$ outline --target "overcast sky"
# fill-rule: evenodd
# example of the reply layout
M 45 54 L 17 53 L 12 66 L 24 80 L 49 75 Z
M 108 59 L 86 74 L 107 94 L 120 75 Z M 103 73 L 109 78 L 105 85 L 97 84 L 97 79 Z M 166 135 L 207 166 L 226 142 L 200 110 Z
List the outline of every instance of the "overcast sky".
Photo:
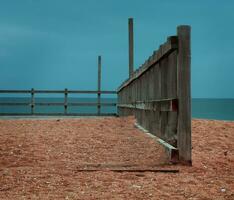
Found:
M 233 84 L 234 70 L 234 1 L 230 0 L 223 1 L 211 0 L 182 0 L 173 1 L 169 0 L 20 0 L 0 0 L 0 89 L 29 89 L 33 87 L 37 89 L 97 89 L 97 56 L 101 54 L 103 58 L 102 81 L 102 89 L 116 89 L 128 75 L 128 17 L 134 17 L 135 43 L 135 68 L 142 64 L 160 44 L 166 41 L 167 36 L 175 35 L 177 25 L 186 24 L 192 26 L 192 97 L 225 98 L 234 98 L 234 88 Z

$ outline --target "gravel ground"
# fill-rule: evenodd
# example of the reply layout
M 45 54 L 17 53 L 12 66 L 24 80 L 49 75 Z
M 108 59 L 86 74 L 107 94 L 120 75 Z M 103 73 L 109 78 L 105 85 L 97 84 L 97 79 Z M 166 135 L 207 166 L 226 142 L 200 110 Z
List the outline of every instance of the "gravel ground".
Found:
M 234 122 L 229 122 L 209 120 L 193 120 L 193 166 L 170 165 L 166 161 L 163 148 L 151 138 L 134 127 L 134 118 L 120 118 L 108 117 L 102 118 L 52 119 L 0 120 L 0 199 L 82 199 L 86 200 L 99 199 L 198 199 L 234 199 Z M 179 169 L 179 173 L 127 172 L 120 173 L 108 171 L 108 169 Z M 101 171 L 92 172 L 79 170 L 89 170 L 97 168 Z

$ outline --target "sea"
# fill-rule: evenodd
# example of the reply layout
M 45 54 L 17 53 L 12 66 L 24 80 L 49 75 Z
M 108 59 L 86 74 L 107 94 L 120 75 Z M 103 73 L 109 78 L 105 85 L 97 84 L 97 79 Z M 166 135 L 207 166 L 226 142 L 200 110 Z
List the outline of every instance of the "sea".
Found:
M 192 118 L 205 119 L 211 119 L 233 121 L 234 119 L 234 99 L 213 99 L 197 98 L 193 98 L 192 101 Z M 31 111 L 31 106 L 12 106 L 0 105 L 0 118 L 1 114 L 12 113 L 20 113 L 18 114 L 28 113 L 28 115 Z M 97 106 L 68 106 L 67 113 L 71 113 L 80 114 L 78 113 L 92 114 L 97 113 Z M 64 106 L 36 106 L 34 111 L 37 113 L 64 113 Z M 0 103 L 7 102 L 15 103 L 13 102 L 29 103 L 31 99 L 27 98 L 2 97 L 0 99 Z M 50 102 L 54 102 L 63 103 L 64 99 L 62 98 L 35 98 L 35 102 L 45 102 L 49 103 Z M 67 102 L 97 102 L 97 98 L 69 98 Z M 111 114 L 118 112 L 115 106 L 101 107 L 101 113 L 107 113 Z M 100 102 L 117 103 L 117 98 L 102 98 Z

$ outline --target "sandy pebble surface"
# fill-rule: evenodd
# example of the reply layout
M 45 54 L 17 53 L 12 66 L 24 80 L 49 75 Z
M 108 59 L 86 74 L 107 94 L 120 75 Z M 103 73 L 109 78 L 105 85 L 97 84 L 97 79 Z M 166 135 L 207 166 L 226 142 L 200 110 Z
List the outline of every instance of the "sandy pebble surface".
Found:
M 105 118 L 91 118 L 36 120 L 0 120 L 0 199 L 117 199 L 230 199 L 234 200 L 234 122 L 229 122 L 210 120 L 193 120 L 192 124 L 193 146 L 193 167 L 174 165 L 168 165 L 165 160 L 163 148 L 151 138 L 135 128 L 133 118 L 121 118 L 107 117 Z M 142 173 L 134 172 L 119 173 L 106 171 L 90 172 L 79 172 L 80 169 L 99 168 L 110 168 L 161 168 L 180 169 L 179 174 L 146 172 Z

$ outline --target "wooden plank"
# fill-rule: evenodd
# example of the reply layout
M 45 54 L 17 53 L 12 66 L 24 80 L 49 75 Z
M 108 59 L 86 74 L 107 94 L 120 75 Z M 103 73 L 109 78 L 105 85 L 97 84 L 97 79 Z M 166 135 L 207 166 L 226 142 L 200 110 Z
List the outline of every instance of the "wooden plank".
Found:
M 147 71 L 146 74 L 146 80 L 147 78 L 146 87 L 146 100 L 149 100 L 150 98 L 150 86 L 152 83 L 150 81 L 150 71 Z M 146 127 L 148 131 L 151 125 L 150 122 L 150 115 L 151 117 L 150 112 L 150 110 L 145 110 L 145 115 L 147 120 L 146 123 L 145 127 Z
M 177 68 L 178 66 L 177 73 L 177 86 L 178 88 L 177 93 L 179 101 L 179 105 L 178 126 L 178 141 L 179 157 L 180 161 L 188 164 L 192 164 L 191 151 L 191 81 L 190 77 L 191 71 L 191 59 L 190 34 L 191 30 L 190 26 L 177 26 L 178 42 L 178 51 Z
M 35 101 L 34 94 L 34 90 L 32 87 L 31 92 L 31 114 L 34 114 Z
M 133 25 L 133 18 L 129 18 L 128 21 L 129 37 L 129 78 L 133 75 L 134 69 L 134 40 Z
M 169 55 L 168 58 L 167 75 L 166 73 L 167 85 L 167 96 L 170 98 L 177 98 L 177 52 L 175 51 Z M 178 116 L 178 112 L 169 112 L 167 116 L 167 123 L 165 132 L 166 140 L 168 143 L 174 146 L 177 146 L 177 128 Z M 177 108 L 178 106 L 177 101 L 176 104 L 174 106 Z M 176 111 L 179 109 L 177 109 L 173 109 Z
M 142 97 L 141 101 L 146 101 L 147 95 L 147 86 L 148 82 L 147 77 L 147 73 L 146 73 L 139 78 L 142 80 L 142 84 L 141 91 Z M 147 122 L 146 111 L 145 109 L 141 109 L 141 116 L 142 120 L 141 124 L 144 128 L 148 128 L 145 126 L 147 126 Z
M 135 123 L 135 126 L 140 130 L 152 138 L 156 139 L 157 143 L 158 142 L 165 148 L 168 160 L 173 163 L 177 163 L 178 161 L 178 149 L 171 145 L 165 141 L 152 134 L 152 133 L 145 129 L 141 126 L 139 124 Z
M 99 93 L 104 94 L 117 94 L 117 91 L 104 91 L 88 90 L 70 90 L 66 91 L 69 93 L 80 94 L 95 94 Z M 34 93 L 46 93 L 44 94 L 50 93 L 54 93 L 54 94 L 58 93 L 59 95 L 59 93 L 64 94 L 64 90 L 34 90 Z M 0 93 L 17 93 L 15 94 L 20 93 L 31 93 L 31 90 L 0 90 Z
M 92 104 L 92 102 L 90 103 L 86 102 L 88 103 L 84 102 L 81 102 L 77 103 L 68 103 L 68 106 L 96 106 L 100 103 L 93 102 Z M 100 105 L 104 107 L 115 106 L 118 104 L 116 103 L 109 103 L 101 102 Z
M 161 76 L 161 98 L 168 98 L 167 91 L 167 85 L 169 80 L 167 80 L 168 67 L 168 57 L 167 57 L 162 60 L 161 60 L 160 64 Z M 166 112 L 160 112 L 161 120 L 161 131 L 160 129 L 161 135 L 160 139 L 161 137 L 164 140 L 166 140 L 166 129 L 168 118 L 168 113 Z M 162 50 L 162 47 L 161 48 Z
M 129 103 L 123 104 L 117 104 L 117 107 L 127 108 L 131 109 L 135 109 L 153 111 L 159 111 L 163 112 L 176 111 L 177 107 L 174 105 L 177 104 L 177 99 L 163 99 L 161 100 L 152 100 L 148 101 L 146 100 L 142 101 L 138 101 L 133 103 L 127 104 Z M 144 125 L 143 127 L 145 128 Z
M 34 105 L 37 106 L 64 106 L 64 103 L 60 102 L 35 102 Z M 20 103 L 14 102 L 4 102 L 0 103 L 1 106 L 31 106 L 31 102 L 29 103 L 24 103 L 18 102 Z M 88 103 L 90 102 L 80 102 L 78 103 L 67 103 L 67 106 L 96 106 L 99 104 L 95 102 Z M 100 104 L 100 105 L 105 106 L 116 106 L 116 103 L 107 103 L 103 102 L 101 103 Z
M 178 149 L 173 146 L 165 141 L 159 138 L 157 141 L 165 148 L 166 152 L 168 158 L 171 163 L 178 163 L 179 159 L 179 153 Z
M 101 111 L 101 105 L 100 107 L 101 97 L 101 92 L 100 94 L 101 88 L 101 56 L 98 56 L 98 90 L 97 97 L 98 101 L 97 110 L 98 115 L 100 115 Z
M 68 94 L 67 90 L 68 92 L 67 87 L 64 92 L 64 114 L 67 114 L 68 100 Z
M 102 113 L 99 115 L 96 114 L 98 113 L 67 113 L 66 116 L 116 116 L 116 113 Z M 0 116 L 31 116 L 31 113 L 0 113 Z M 34 113 L 34 116 L 56 116 L 54 117 L 59 116 L 64 116 L 64 113 Z
M 121 104 L 122 102 L 122 92 L 121 90 L 118 94 L 117 92 L 117 104 Z M 122 108 L 118 107 L 117 108 L 117 114 L 118 116 L 122 116 Z
M 146 172 L 157 173 L 177 173 L 180 171 L 177 169 L 112 169 L 108 168 L 106 169 L 77 169 L 76 172 L 83 172 L 81 173 L 88 172 L 108 172 L 125 173 L 142 173 Z
M 153 88 L 155 92 L 154 91 L 153 98 L 156 99 L 161 99 L 161 74 L 160 63 L 157 63 L 154 68 L 154 75 L 153 84 Z M 152 121 L 153 125 L 152 126 L 152 134 L 154 134 L 158 136 L 159 138 L 161 135 L 161 112 L 159 111 L 155 111 L 153 112 Z M 155 56 L 159 55 L 159 52 L 155 55 Z
M 153 100 L 154 98 L 154 94 L 156 91 L 154 90 L 155 86 L 154 86 L 155 70 L 155 66 L 153 67 L 149 70 L 149 100 Z M 148 116 L 149 114 L 149 120 L 148 118 L 149 123 L 149 127 L 148 128 L 149 132 L 154 132 L 155 121 L 154 112 L 153 110 L 150 110 Z
M 35 105 L 38 106 L 64 106 L 64 103 L 60 102 L 36 102 Z
M 31 93 L 31 90 L 0 90 L 0 93 Z
M 139 78 L 139 101 L 142 101 L 143 99 L 143 89 L 144 91 L 143 84 L 143 79 L 141 78 Z M 143 125 L 142 124 L 143 116 L 142 111 L 143 110 L 139 110 L 139 122 L 138 120 L 139 124 Z
M 168 38 L 167 42 L 162 45 L 161 46 L 159 51 L 156 51 L 156 54 L 153 54 L 151 58 L 151 55 L 147 61 L 137 70 L 133 73 L 132 77 L 123 82 L 119 88 L 116 90 L 119 91 L 131 83 L 131 82 L 139 77 L 145 73 L 151 67 L 155 64 L 159 62 L 170 54 L 177 49 L 177 45 L 178 41 L 176 36 L 172 36 Z
M 102 90 L 98 91 L 90 90 L 69 90 L 68 93 L 84 94 L 98 94 L 96 93 L 105 94 L 117 94 L 117 91 L 107 91 L 103 90 L 102 92 Z
M 19 103 L 15 102 L 1 102 L 0 105 L 3 106 L 31 106 L 31 101 L 30 103 L 18 102 Z

